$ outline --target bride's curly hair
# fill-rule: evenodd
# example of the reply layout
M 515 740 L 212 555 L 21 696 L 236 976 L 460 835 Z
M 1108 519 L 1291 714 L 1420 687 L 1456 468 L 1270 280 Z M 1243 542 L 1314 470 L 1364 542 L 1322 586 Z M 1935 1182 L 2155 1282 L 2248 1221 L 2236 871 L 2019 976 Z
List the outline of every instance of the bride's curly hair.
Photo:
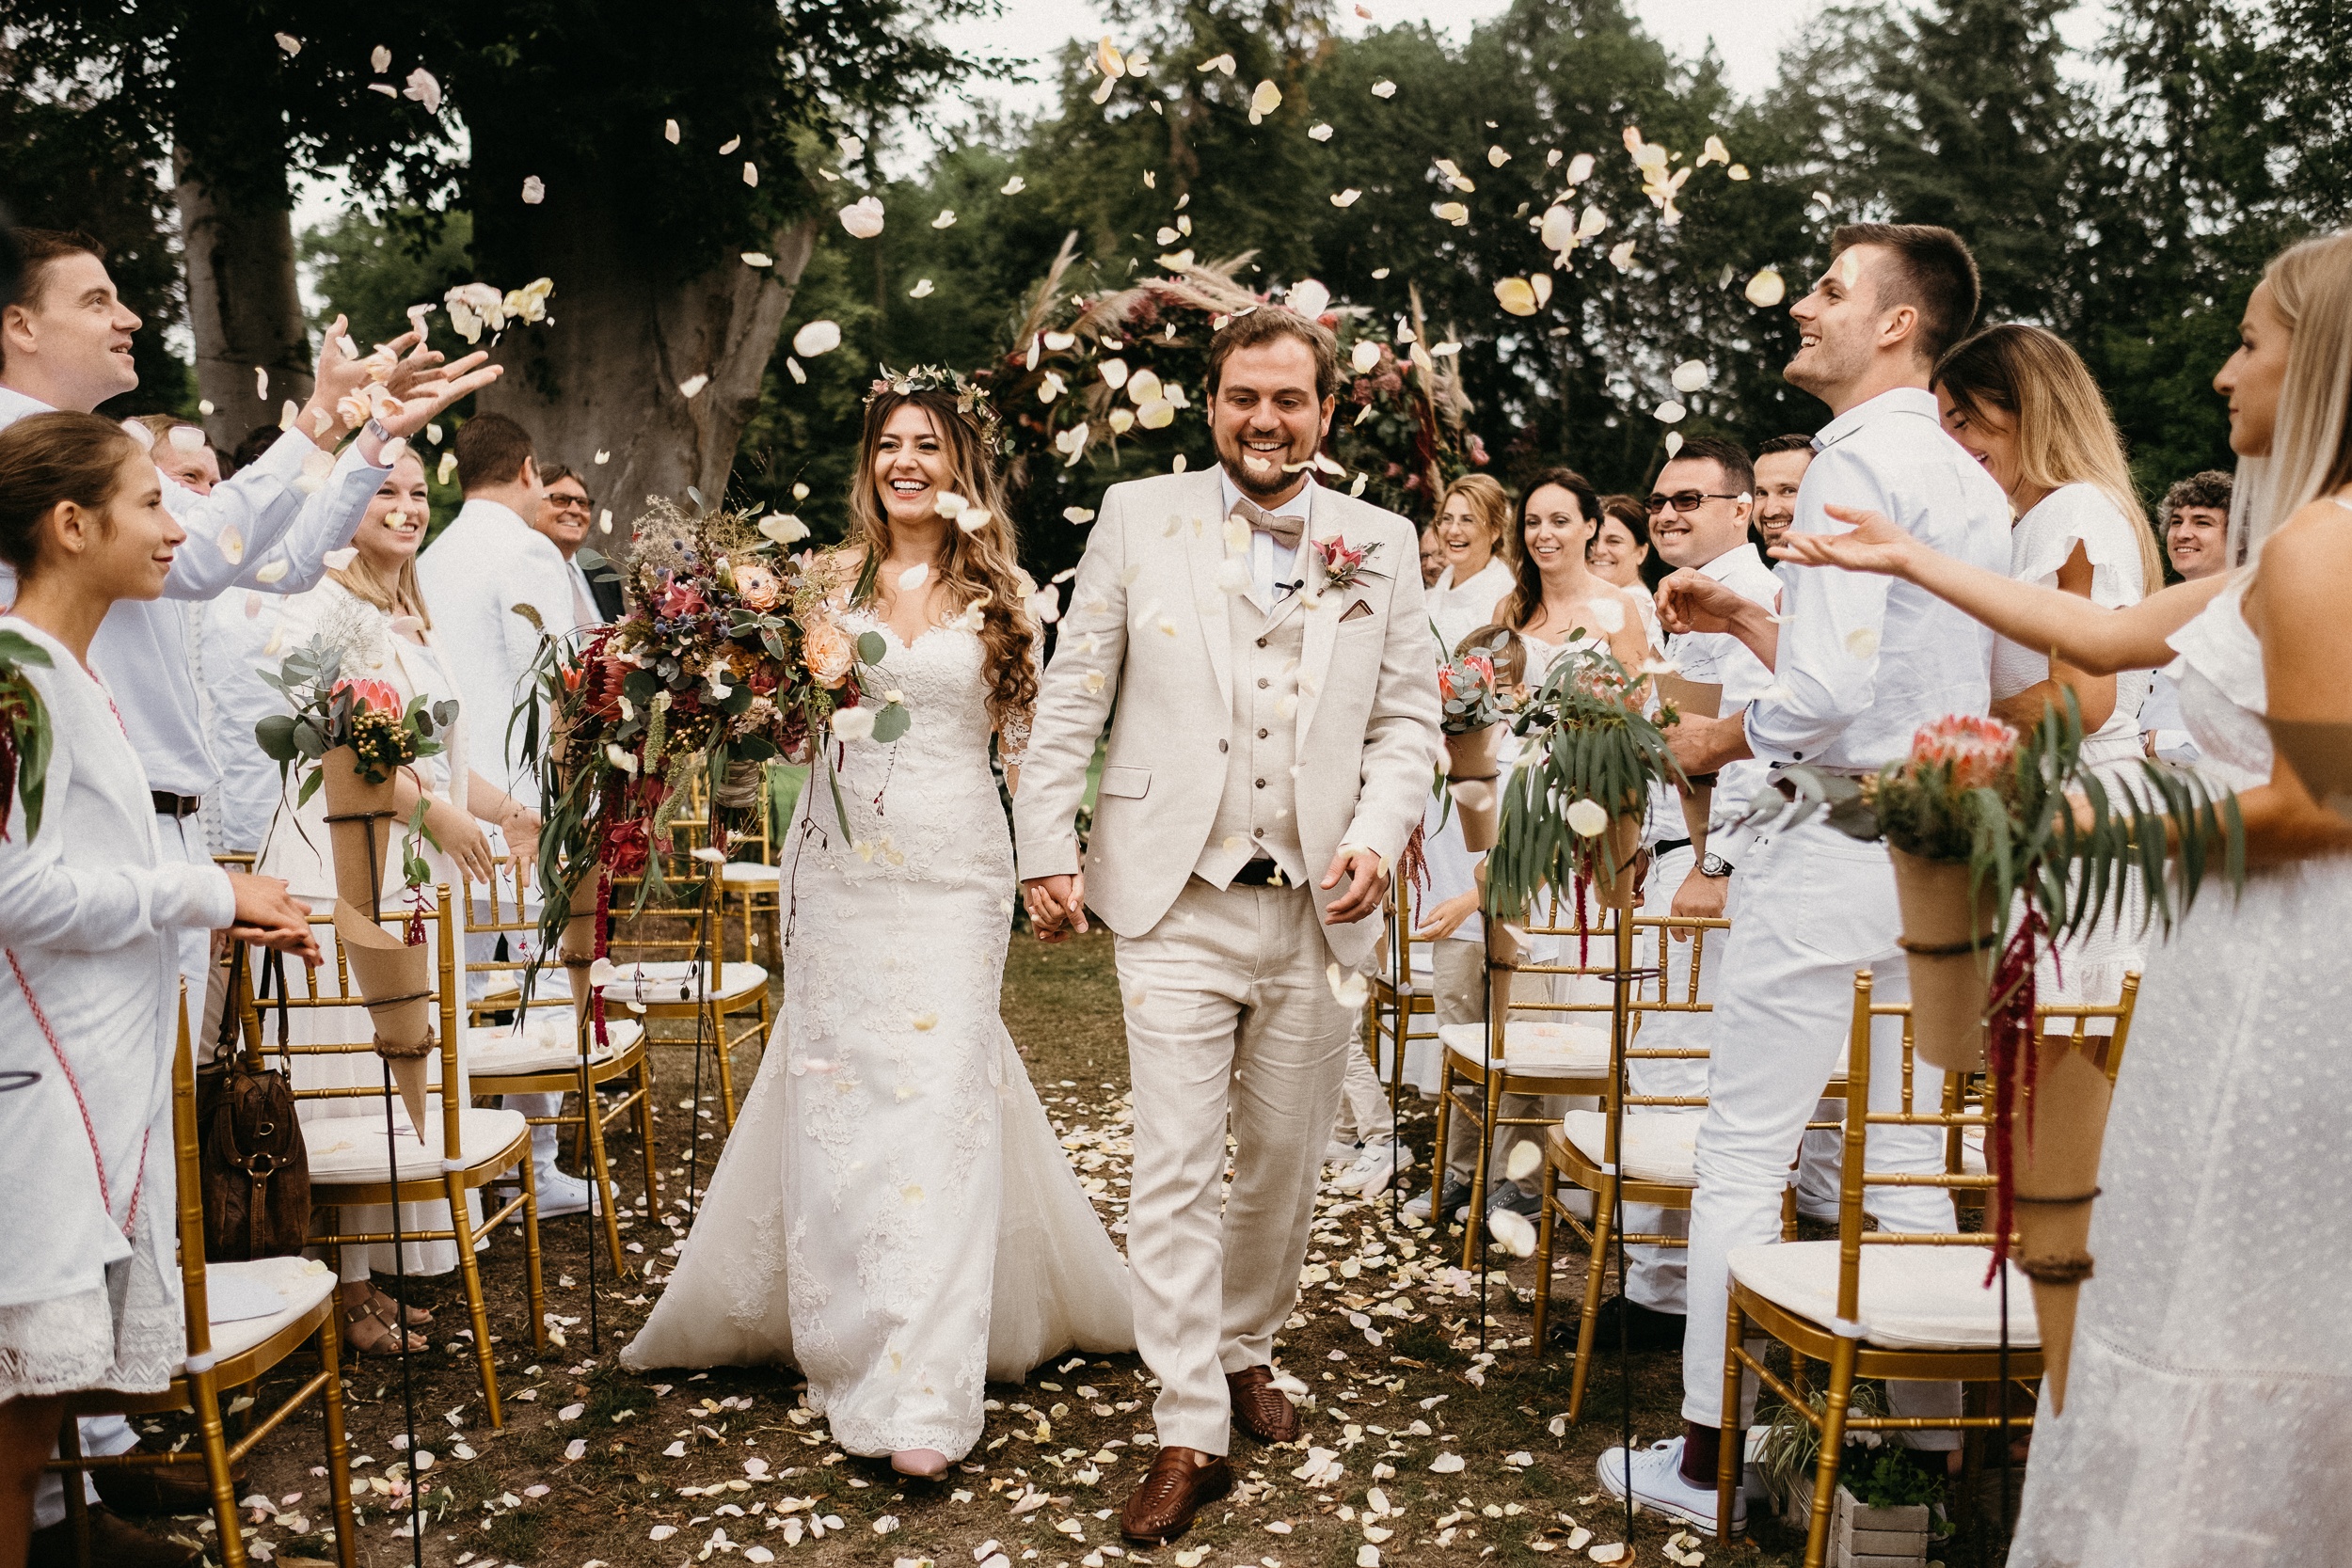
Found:
M 1037 701 L 1038 678 L 1033 654 L 1037 636 L 1026 603 L 1031 582 L 1019 564 L 1014 526 L 1005 508 L 1004 492 L 979 421 L 962 407 L 952 388 L 914 387 L 903 390 L 885 382 L 867 402 L 850 501 L 850 526 L 845 546 L 863 551 L 854 596 L 862 602 L 873 598 L 875 569 L 889 554 L 893 541 L 888 515 L 880 503 L 876 472 L 879 443 L 891 415 L 908 404 L 923 408 L 940 437 L 949 467 L 948 487 L 989 514 L 989 521 L 976 531 L 949 527 L 945 550 L 933 568 L 960 614 L 977 607 L 989 716 L 1001 736 L 1025 736 Z

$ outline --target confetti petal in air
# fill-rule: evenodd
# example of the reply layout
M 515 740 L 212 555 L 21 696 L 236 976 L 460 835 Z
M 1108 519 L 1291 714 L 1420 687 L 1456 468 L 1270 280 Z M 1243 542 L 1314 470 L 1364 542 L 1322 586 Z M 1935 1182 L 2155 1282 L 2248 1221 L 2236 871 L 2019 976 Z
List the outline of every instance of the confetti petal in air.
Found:
M 936 230 L 944 230 L 954 226 L 957 221 L 957 215 L 954 210 L 949 208 L 943 208 L 931 222 L 931 227 Z
M 1514 156 L 1506 150 L 1499 146 L 1490 146 L 1487 151 L 1486 157 L 1490 166 L 1500 168 Z
M 1329 290 L 1318 280 L 1308 278 L 1292 285 L 1287 295 L 1287 302 L 1293 310 L 1310 317 L 1320 316 L 1328 306 L 1330 299 Z
M 1232 54 L 1227 53 L 1208 59 L 1196 69 L 1200 72 L 1220 71 L 1230 77 L 1233 75 L 1236 69 L 1236 62 Z
M 843 742 L 862 741 L 870 738 L 873 733 L 877 710 L 859 705 L 836 709 L 831 718 L 832 728 L 836 737 Z
M 741 144 L 742 139 L 739 135 L 731 138 L 721 146 L 718 150 L 719 155 L 723 156 L 731 154 L 739 149 Z
M 1666 455 L 1670 460 L 1677 454 L 1683 444 L 1683 437 L 1679 432 L 1670 430 L 1664 438 L 1663 447 Z
M 1655 417 L 1662 422 L 1669 424 L 1677 423 L 1686 417 L 1688 411 L 1682 404 L 1670 400 L 1659 404 L 1654 411 Z
M 843 229 L 856 239 L 870 239 L 881 233 L 884 227 L 884 210 L 879 198 L 869 195 L 839 210 L 838 216 Z
M 382 73 L 389 70 L 392 58 L 391 52 L 389 47 L 378 44 L 371 51 L 370 61 L 372 71 L 377 73 Z
M 1327 978 L 1335 998 L 1343 1007 L 1353 1010 L 1363 1006 L 1369 994 L 1369 981 L 1360 972 L 1351 969 L 1344 970 L 1335 961 L 1327 966 Z
M 1687 394 L 1703 390 L 1711 382 L 1711 372 L 1703 361 L 1694 359 L 1684 361 L 1675 367 L 1671 377 L 1673 385 L 1677 391 Z
M 1384 78 L 1375 82 L 1370 89 L 1373 95 L 1385 100 L 1393 98 L 1397 90 L 1396 83 Z
M 793 353 L 804 358 L 814 358 L 839 347 L 841 341 L 841 329 L 834 321 L 821 319 L 806 323 L 796 331 L 792 342 Z
M 768 268 L 773 265 L 773 259 L 766 253 L 755 251 L 747 251 L 740 254 L 741 261 L 748 266 L 758 268 Z
M 421 103 L 428 114 L 437 116 L 442 103 L 441 87 L 433 73 L 421 66 L 412 71 L 406 79 L 402 96 Z
M 1265 116 L 1274 112 L 1282 103 L 1282 94 L 1278 85 L 1270 80 L 1261 82 L 1253 91 L 1249 106 L 1249 122 L 1254 125 L 1260 123 Z
M 1330 196 L 1329 200 L 1333 206 L 1343 209 L 1352 206 L 1361 196 L 1361 191 L 1355 188 L 1348 188 Z
M 929 277 L 918 280 L 909 291 L 909 297 L 918 299 L 929 297 L 934 291 L 934 283 Z
M 1538 308 L 1534 288 L 1526 277 L 1508 277 L 1496 281 L 1494 292 L 1498 302 L 1505 312 L 1523 317 L 1534 314 Z
M 1351 351 L 1350 359 L 1351 367 L 1359 374 L 1369 373 L 1379 365 L 1381 354 L 1380 346 L 1376 341 L 1367 339 L 1359 341 Z
M 1454 226 L 1468 226 L 1469 213 L 1465 204 L 1457 201 L 1450 201 L 1436 205 L 1434 209 L 1435 215 Z
M 1751 304 L 1761 309 L 1770 309 L 1782 303 L 1786 295 L 1786 284 L 1782 275 L 1772 268 L 1766 268 L 1753 275 L 1744 290 L 1744 295 Z
M 539 176 L 527 176 L 521 186 L 521 199 L 525 204 L 535 205 L 540 204 L 545 198 L 545 184 Z
M 1307 134 L 1311 139 L 1320 142 L 1327 142 L 1334 134 L 1333 128 L 1328 122 L 1319 122 L 1309 129 Z
M 1588 799 L 1581 799 L 1570 804 L 1565 814 L 1565 820 L 1573 832 L 1585 838 L 1596 838 L 1607 829 L 1610 815 L 1598 802 Z
M 1726 148 L 1719 135 L 1711 135 L 1706 138 L 1703 151 L 1694 162 L 1694 167 L 1702 167 L 1711 163 L 1721 163 L 1728 166 L 1730 161 Z
M 999 194 L 1009 196 L 1020 194 L 1025 187 L 1025 180 L 1021 175 L 1014 175 L 1008 180 L 1004 185 L 999 188 Z
M 1634 263 L 1636 241 L 1627 240 L 1613 247 L 1609 253 L 1609 261 L 1620 272 L 1629 271 Z
M 771 514 L 758 521 L 757 531 L 764 536 L 778 544 L 789 545 L 807 538 L 810 532 L 807 525 L 795 515 L 787 514 Z
M 681 135 L 678 123 L 675 119 L 666 119 L 664 124 L 663 136 L 669 143 L 675 145 L 680 142 Z
M 678 384 L 678 391 L 682 397 L 691 400 L 707 386 L 710 377 L 706 373 L 696 373 Z
M 276 42 L 288 56 L 297 56 L 302 47 L 301 40 L 281 31 L 275 35 Z
M 742 178 L 745 185 L 755 188 L 759 182 L 759 174 L 755 163 L 746 160 L 742 166 Z

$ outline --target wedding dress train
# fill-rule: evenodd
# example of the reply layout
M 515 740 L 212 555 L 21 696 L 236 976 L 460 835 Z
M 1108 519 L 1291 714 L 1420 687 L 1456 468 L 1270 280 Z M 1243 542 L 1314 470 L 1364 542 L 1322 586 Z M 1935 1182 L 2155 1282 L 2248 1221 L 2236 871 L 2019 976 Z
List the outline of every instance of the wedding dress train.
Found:
M 805 789 L 783 853 L 786 997 L 767 1052 L 662 1298 L 621 1360 L 631 1369 L 791 1362 L 808 1377 L 808 1399 L 848 1450 L 867 1455 L 923 1449 L 960 1457 L 981 1434 L 985 1377 L 1014 1382 L 1061 1350 L 1124 1351 L 1134 1344 L 1127 1269 L 1074 1177 L 998 1012 L 1014 882 L 1009 835 L 990 765 L 979 640 L 959 625 L 930 629 L 907 647 L 879 623 L 857 620 L 888 640 L 882 671 L 905 700 L 914 722 L 901 741 L 848 746 L 836 795 L 818 775 Z

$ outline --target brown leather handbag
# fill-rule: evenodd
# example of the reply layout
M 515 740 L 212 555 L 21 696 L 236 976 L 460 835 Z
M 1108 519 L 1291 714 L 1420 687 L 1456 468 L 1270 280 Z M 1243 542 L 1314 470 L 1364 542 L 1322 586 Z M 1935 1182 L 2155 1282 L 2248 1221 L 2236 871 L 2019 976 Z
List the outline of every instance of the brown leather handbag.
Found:
M 216 1263 L 299 1254 L 307 1242 L 310 1217 L 310 1176 L 293 1093 L 283 1071 L 262 1066 L 258 1050 L 250 1054 L 240 1049 L 238 1006 L 244 976 L 245 945 L 233 945 L 221 1024 L 214 1057 L 198 1070 L 197 1121 L 206 1258 Z M 265 962 L 262 985 L 277 987 L 281 1049 L 285 1043 L 288 1014 L 282 957 L 272 952 Z

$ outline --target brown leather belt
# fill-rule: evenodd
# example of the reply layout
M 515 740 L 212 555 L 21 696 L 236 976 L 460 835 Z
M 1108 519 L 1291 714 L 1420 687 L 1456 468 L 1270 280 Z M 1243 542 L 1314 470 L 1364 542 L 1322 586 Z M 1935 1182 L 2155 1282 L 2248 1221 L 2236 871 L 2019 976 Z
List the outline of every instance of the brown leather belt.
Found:
M 159 815 L 178 820 L 196 816 L 200 808 L 200 796 L 183 796 L 162 791 L 151 791 L 154 811 Z

